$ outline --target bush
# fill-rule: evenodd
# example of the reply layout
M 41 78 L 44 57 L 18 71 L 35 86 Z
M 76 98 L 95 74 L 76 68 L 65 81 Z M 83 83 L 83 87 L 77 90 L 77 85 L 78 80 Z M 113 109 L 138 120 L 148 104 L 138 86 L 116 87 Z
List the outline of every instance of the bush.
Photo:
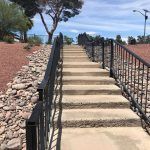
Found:
M 42 39 L 38 36 L 32 36 L 28 38 L 28 42 L 29 44 L 35 46 L 33 45 L 37 46 L 41 46 L 39 45 L 42 44 Z
M 14 38 L 11 36 L 4 36 L 3 39 L 3 41 L 11 44 L 14 43 Z
M 64 36 L 64 44 L 69 45 L 70 45 L 74 42 L 73 38 L 67 37 L 69 36 Z

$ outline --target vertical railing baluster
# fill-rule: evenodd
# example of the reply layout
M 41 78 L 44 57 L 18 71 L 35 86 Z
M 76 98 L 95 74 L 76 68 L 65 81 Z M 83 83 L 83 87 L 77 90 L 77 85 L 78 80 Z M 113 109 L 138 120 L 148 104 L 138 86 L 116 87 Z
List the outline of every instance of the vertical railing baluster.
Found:
M 112 38 L 110 42 L 111 42 L 111 49 L 110 62 L 110 77 L 111 77 L 115 76 L 113 75 L 113 71 L 114 59 L 114 47 L 113 43 L 114 45 Z
M 92 42 L 92 62 L 96 61 L 95 60 L 94 47 L 94 42 Z
M 103 39 L 102 44 L 102 68 L 105 69 L 105 53 L 104 48 L 105 50 L 105 44 Z
M 26 136 L 27 148 L 25 149 L 30 150 L 37 150 L 37 138 L 36 125 L 33 121 L 33 123 L 26 121 Z

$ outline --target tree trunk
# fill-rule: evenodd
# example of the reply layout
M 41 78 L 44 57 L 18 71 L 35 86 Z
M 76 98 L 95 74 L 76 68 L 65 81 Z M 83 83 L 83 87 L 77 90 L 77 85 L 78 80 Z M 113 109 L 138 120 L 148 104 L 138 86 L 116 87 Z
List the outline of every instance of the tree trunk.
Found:
M 22 34 L 24 34 L 24 42 L 27 43 L 28 42 L 27 39 L 27 32 L 26 31 Z
M 51 44 L 52 42 L 53 33 L 49 32 L 51 33 L 48 33 L 48 44 Z

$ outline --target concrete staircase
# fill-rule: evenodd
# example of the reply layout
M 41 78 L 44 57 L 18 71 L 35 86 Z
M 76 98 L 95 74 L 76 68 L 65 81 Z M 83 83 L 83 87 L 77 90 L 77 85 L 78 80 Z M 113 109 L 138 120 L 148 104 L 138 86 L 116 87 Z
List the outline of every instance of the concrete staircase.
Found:
M 128 100 L 121 95 L 121 91 L 119 87 L 115 85 L 115 80 L 109 77 L 109 71 L 101 69 L 98 63 L 91 62 L 82 48 L 74 45 L 75 46 L 65 46 L 63 52 L 63 80 L 62 95 L 63 93 L 62 102 L 62 109 L 61 126 L 63 127 L 62 131 L 61 140 L 61 150 L 104 150 L 102 149 L 111 150 L 145 150 L 149 149 L 150 145 L 150 138 L 143 130 L 141 126 L 139 117 L 130 109 Z

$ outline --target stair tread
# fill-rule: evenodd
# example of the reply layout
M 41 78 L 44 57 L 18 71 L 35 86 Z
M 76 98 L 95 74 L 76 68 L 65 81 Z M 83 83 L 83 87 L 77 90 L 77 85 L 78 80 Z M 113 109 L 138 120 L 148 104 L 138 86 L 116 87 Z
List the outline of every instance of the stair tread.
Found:
M 63 87 L 63 90 L 113 90 L 111 91 L 115 90 L 119 90 L 121 89 L 117 86 L 115 85 L 63 85 L 62 89 Z
M 63 68 L 63 72 L 84 72 L 82 73 L 89 72 L 109 72 L 107 70 L 96 68 Z
M 122 103 L 129 103 L 127 99 L 121 95 L 63 95 L 62 102 L 63 103 L 83 103 L 81 104 L 90 103 L 88 104 L 92 103 L 90 104 L 95 103 L 110 103 L 112 102 L 117 103 L 121 102 Z
M 116 81 L 112 78 L 110 78 L 106 76 L 107 77 L 103 76 L 95 76 L 97 77 L 93 76 L 95 77 L 91 76 L 63 76 L 63 80 L 79 80 L 86 81 L 87 79 L 87 81 L 91 80 L 96 81 L 102 81 L 100 80 L 104 81 L 102 80 L 112 81 Z
M 139 118 L 132 110 L 128 109 L 73 109 L 67 110 L 69 109 L 64 109 L 62 113 L 62 121 L 70 121 L 91 120 L 89 121 L 94 120 L 120 120 L 124 119 L 122 120 L 134 119 L 139 120 Z
M 93 62 L 88 62 L 90 61 L 86 62 L 64 62 L 63 65 L 98 65 L 100 64 Z M 99 67 L 99 69 L 100 69 L 100 68 Z

